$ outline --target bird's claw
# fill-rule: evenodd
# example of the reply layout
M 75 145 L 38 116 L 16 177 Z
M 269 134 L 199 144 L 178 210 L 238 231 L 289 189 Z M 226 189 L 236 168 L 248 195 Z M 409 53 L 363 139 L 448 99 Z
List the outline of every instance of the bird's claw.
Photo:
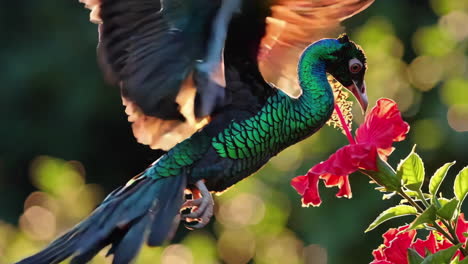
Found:
M 182 219 L 189 223 L 185 225 L 188 229 L 197 229 L 202 228 L 208 224 L 210 220 L 213 215 L 214 207 L 214 202 L 210 192 L 209 192 L 202 179 L 195 184 L 196 188 L 195 190 L 191 190 L 194 199 L 188 200 L 182 205 L 182 209 L 188 208 L 192 208 L 191 213 L 181 215 Z M 190 224 L 196 222 L 196 224 Z

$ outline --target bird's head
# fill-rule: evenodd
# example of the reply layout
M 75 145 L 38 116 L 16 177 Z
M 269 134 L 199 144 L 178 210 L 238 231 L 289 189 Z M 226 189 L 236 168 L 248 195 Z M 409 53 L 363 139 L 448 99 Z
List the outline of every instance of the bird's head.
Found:
M 366 87 L 364 77 L 367 67 L 366 62 L 366 58 L 363 51 L 360 46 L 349 40 L 347 35 L 343 34 L 336 40 L 339 42 L 338 49 L 333 52 L 330 57 L 327 64 L 327 72 L 330 74 L 356 97 L 364 113 L 367 110 L 368 102 L 366 91 Z

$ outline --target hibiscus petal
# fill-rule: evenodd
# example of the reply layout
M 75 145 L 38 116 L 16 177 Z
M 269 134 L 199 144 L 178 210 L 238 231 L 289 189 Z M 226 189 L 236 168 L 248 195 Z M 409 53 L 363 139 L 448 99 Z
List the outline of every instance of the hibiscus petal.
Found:
M 355 144 L 353 145 L 348 145 L 340 149 L 329 157 L 326 161 L 321 162 L 310 169 L 306 176 L 298 176 L 291 181 L 291 185 L 303 196 L 303 204 L 317 206 L 321 204 L 321 200 L 318 191 L 318 183 L 319 179 L 323 179 L 327 187 L 337 186 L 340 190 L 336 195 L 338 197 L 352 198 L 352 193 L 349 181 L 348 175 L 356 171 L 361 168 L 371 170 L 376 170 L 376 160 L 377 152 L 375 147 L 362 144 Z M 304 179 L 307 175 L 308 180 Z
M 290 184 L 294 187 L 294 188 L 300 195 L 304 195 L 304 194 L 308 188 L 309 183 L 308 176 L 304 175 L 302 176 L 298 176 L 292 179 Z
M 376 260 L 370 263 L 371 264 L 396 264 L 385 260 Z
M 402 120 L 401 114 L 395 102 L 389 99 L 384 98 L 378 100 L 376 105 L 366 117 L 364 123 L 356 130 L 356 139 L 358 143 L 372 144 L 376 146 L 380 149 L 386 149 L 390 148 L 393 142 L 404 140 L 409 129 L 409 125 Z
M 328 187 L 336 187 L 334 186 L 341 187 L 343 184 L 343 178 L 344 176 L 335 175 L 327 173 L 319 176 L 320 179 L 324 180 L 325 186 Z
M 342 186 L 341 186 L 339 191 L 336 195 L 337 197 L 341 197 L 352 198 L 351 185 L 350 187 L 349 178 L 348 176 L 344 176 L 342 177 L 343 181 Z
M 409 231 L 399 232 L 394 239 L 390 242 L 390 246 L 383 250 L 386 257 L 386 259 L 392 263 L 399 264 L 407 264 L 407 250 L 410 246 L 416 234 L 416 230 L 411 230 Z
M 307 175 L 309 179 L 309 184 L 308 188 L 303 196 L 302 202 L 304 207 L 305 206 L 311 205 L 315 207 L 320 205 L 322 201 L 321 200 L 318 189 L 319 175 L 314 174 L 312 173 L 308 173 Z
M 464 235 L 464 233 L 468 233 L 468 221 L 465 220 L 464 215 L 465 214 L 461 213 L 458 219 L 457 223 L 456 234 L 461 243 L 465 243 L 467 239 Z
M 322 203 L 318 190 L 319 175 L 315 175 L 309 171 L 308 175 L 300 176 L 296 177 L 292 179 L 291 184 L 302 197 L 302 202 L 303 206 L 307 206 L 311 205 L 314 206 L 318 206 Z
M 424 257 L 426 256 L 426 251 L 429 250 L 432 254 L 436 252 L 438 250 L 436 241 L 435 236 L 433 232 L 430 232 L 430 233 L 425 240 L 418 239 L 413 243 L 411 247 L 416 250 L 418 254 Z
M 397 236 L 400 233 L 409 228 L 409 225 L 404 225 L 406 226 L 401 226 L 398 228 L 391 228 L 385 232 L 382 236 L 384 239 L 384 244 L 386 247 L 390 246 L 390 242 L 394 240 Z
M 372 254 L 374 257 L 374 261 L 383 260 L 385 260 L 385 257 L 383 253 L 383 244 L 382 246 L 374 250 L 373 250 Z M 373 261 L 372 263 L 374 263 Z
M 311 170 L 313 173 L 321 175 L 330 174 L 334 175 L 343 176 L 348 175 L 356 171 L 361 168 L 365 169 L 376 170 L 376 154 L 375 147 L 370 146 L 363 144 L 354 144 L 352 145 L 348 145 L 341 148 L 333 154 L 326 160 L 314 166 Z M 329 183 L 328 186 L 336 186 L 336 184 Z

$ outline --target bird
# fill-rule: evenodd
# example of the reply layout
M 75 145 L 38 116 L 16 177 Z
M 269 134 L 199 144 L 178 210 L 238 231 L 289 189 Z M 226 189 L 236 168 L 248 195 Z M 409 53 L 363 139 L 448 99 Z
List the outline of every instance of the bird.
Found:
M 353 94 L 364 111 L 368 105 L 364 77 L 367 67 L 363 49 L 344 34 L 335 39 L 324 37 L 342 31 L 340 23 L 370 6 L 374 0 L 113 0 L 80 0 L 91 10 L 90 20 L 98 25 L 99 41 L 97 50 L 99 63 L 105 79 L 119 87 L 123 104 L 137 142 L 167 151 L 145 170 L 108 195 L 88 217 L 36 254 L 17 262 L 21 264 L 49 264 L 58 263 L 70 257 L 72 264 L 88 263 L 102 248 L 111 245 L 107 255 L 113 255 L 112 264 L 131 263 L 144 243 L 150 246 L 159 246 L 171 238 L 181 221 L 193 222 L 190 228 L 203 228 L 211 219 L 214 203 L 211 194 L 225 190 L 258 170 L 282 150 L 310 136 L 320 129 L 331 116 L 334 108 L 334 96 L 327 78 L 328 73 Z M 186 199 L 186 190 L 191 191 L 192 199 Z

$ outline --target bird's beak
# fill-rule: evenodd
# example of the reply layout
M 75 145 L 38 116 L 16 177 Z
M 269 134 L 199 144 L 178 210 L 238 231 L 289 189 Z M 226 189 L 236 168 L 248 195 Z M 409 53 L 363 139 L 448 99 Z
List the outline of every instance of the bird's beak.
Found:
M 353 84 L 346 88 L 350 91 L 351 91 L 359 103 L 361 107 L 363 114 L 366 112 L 368 105 L 368 100 L 366 92 L 366 86 L 364 81 L 362 81 L 362 83 L 357 82 L 353 80 Z

